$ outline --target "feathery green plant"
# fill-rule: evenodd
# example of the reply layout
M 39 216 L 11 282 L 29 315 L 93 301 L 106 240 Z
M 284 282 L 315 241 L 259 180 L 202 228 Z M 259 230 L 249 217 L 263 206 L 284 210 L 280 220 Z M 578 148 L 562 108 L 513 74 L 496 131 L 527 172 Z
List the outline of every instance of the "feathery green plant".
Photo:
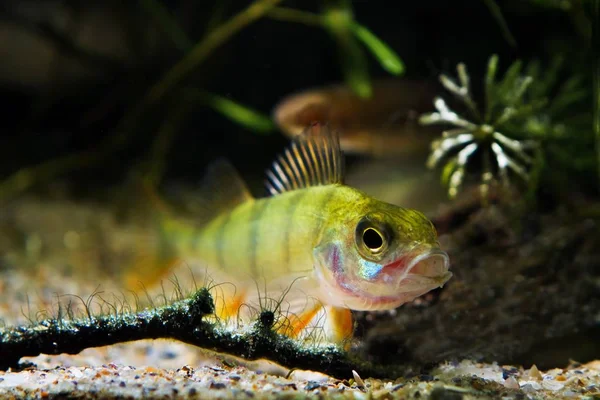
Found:
M 590 120 L 585 112 L 571 113 L 590 94 L 581 76 L 574 75 L 558 85 L 560 74 L 564 61 L 558 57 L 548 66 L 543 69 L 539 61 L 530 62 L 524 69 L 522 61 L 518 60 L 511 64 L 501 79 L 496 79 L 499 58 L 494 54 L 489 60 L 484 81 L 485 102 L 483 107 L 479 107 L 472 94 L 470 78 L 465 65 L 461 63 L 457 66 L 458 82 L 444 74 L 440 75 L 440 82 L 467 109 L 463 115 L 452 111 L 443 98 L 438 97 L 433 101 L 437 111 L 420 116 L 420 124 L 448 124 L 454 128 L 444 131 L 441 138 L 433 142 L 427 165 L 432 168 L 443 164 L 442 183 L 448 187 L 448 194 L 451 199 L 457 195 L 467 174 L 467 168 L 476 153 L 481 153 L 477 169 L 481 175 L 481 189 L 485 195 L 492 184 L 496 183 L 498 176 L 504 186 L 510 186 L 512 175 L 516 175 L 528 184 L 529 190 L 535 190 L 538 184 L 537 177 L 532 171 L 549 163 L 553 165 L 563 162 L 572 163 L 571 167 L 588 168 L 591 154 L 585 148 L 591 138 L 584 127 Z M 565 147 L 565 141 L 569 142 L 570 146 Z M 578 161 L 573 161 L 576 154 Z

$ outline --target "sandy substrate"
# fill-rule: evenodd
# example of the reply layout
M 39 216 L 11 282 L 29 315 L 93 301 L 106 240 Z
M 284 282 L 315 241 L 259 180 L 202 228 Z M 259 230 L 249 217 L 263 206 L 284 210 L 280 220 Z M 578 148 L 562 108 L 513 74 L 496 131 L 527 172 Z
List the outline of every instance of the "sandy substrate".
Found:
M 149 340 L 84 350 L 78 355 L 39 356 L 21 360 L 32 364 L 21 371 L 0 371 L 0 398 L 152 399 L 167 398 L 337 398 L 366 399 L 422 398 L 443 399 L 558 399 L 600 399 L 600 360 L 542 371 L 538 369 L 475 363 L 467 360 L 460 363 L 443 363 L 428 374 L 390 380 L 360 379 L 361 371 L 351 380 L 338 380 L 316 372 L 291 370 L 266 362 L 250 362 L 227 356 L 210 354 L 198 348 L 169 340 Z M 32 220 L 31 226 L 17 223 L 18 232 L 28 233 L 34 227 L 36 234 L 28 234 L 25 249 L 15 248 L 10 235 L 0 232 L 0 260 L 3 265 L 22 267 L 0 269 L 0 318 L 4 325 L 18 325 L 60 314 L 59 301 L 70 306 L 76 317 L 82 313 L 81 305 L 93 292 L 102 291 L 102 298 L 119 305 L 120 282 L 110 279 L 113 274 L 105 265 L 122 265 L 119 249 L 128 249 L 136 243 L 136 235 L 123 233 L 111 225 L 93 230 L 86 225 L 77 229 L 80 238 L 77 247 L 71 243 L 73 228 L 67 225 L 61 230 L 58 221 L 88 220 L 82 217 L 75 218 L 74 206 L 60 207 L 68 216 L 39 225 L 41 217 L 63 214 L 45 212 L 38 216 L 29 212 L 22 213 Z M 424 337 L 437 331 L 428 324 L 428 331 L 418 330 L 412 332 Z M 103 301 L 96 301 L 92 306 L 94 312 L 102 312 Z M 486 345 L 491 346 L 496 337 L 486 336 Z M 41 250 L 53 248 L 52 240 L 56 241 L 57 252 Z M 99 216 L 100 212 L 87 212 L 86 216 Z M 12 219 L 21 214 L 8 212 Z M 439 336 L 432 339 L 434 344 L 441 341 Z M 112 253 L 99 247 L 110 247 Z
M 600 397 L 600 361 L 583 364 L 573 364 L 565 369 L 558 368 L 541 372 L 534 367 L 527 369 L 470 362 L 439 365 L 432 374 L 393 380 L 362 379 L 338 380 L 317 372 L 296 370 L 292 371 L 265 363 L 250 363 L 243 365 L 233 360 L 203 359 L 188 363 L 182 361 L 192 361 L 198 351 L 190 346 L 168 341 L 146 341 L 87 350 L 76 356 L 43 356 L 27 359 L 38 365 L 19 372 L 0 372 L 0 397 L 5 398 L 75 398 L 79 399 L 122 398 L 134 399 L 193 398 L 211 399 L 244 398 L 298 398 L 313 397 L 324 398 L 375 399 L 430 398 L 435 399 L 492 399 L 496 398 L 517 399 L 529 398 L 550 399 L 590 399 Z M 102 363 L 110 359 L 120 359 L 120 362 Z M 130 361 L 140 365 L 129 365 Z

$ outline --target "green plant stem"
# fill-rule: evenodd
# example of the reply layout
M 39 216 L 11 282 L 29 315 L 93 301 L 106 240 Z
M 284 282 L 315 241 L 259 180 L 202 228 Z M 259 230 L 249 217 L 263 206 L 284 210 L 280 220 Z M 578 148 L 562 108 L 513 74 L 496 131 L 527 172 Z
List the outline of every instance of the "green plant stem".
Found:
M 254 22 L 266 14 L 283 0 L 257 0 L 248 7 L 208 34 L 197 44 L 156 83 L 148 91 L 142 99 L 123 119 L 117 129 L 117 135 L 123 136 L 132 129 L 141 114 L 151 106 L 159 102 L 166 94 L 170 90 L 190 73 L 201 65 L 213 51 L 224 43 L 235 34 L 250 24 Z
M 160 100 L 169 90 L 191 72 L 204 62 L 209 55 L 217 48 L 242 29 L 252 23 L 266 14 L 283 0 L 257 0 L 248 7 L 216 29 L 209 33 L 204 39 L 191 49 L 189 53 L 170 69 L 155 85 L 151 87 L 147 94 L 138 107 L 145 109 L 147 105 L 153 104 Z
M 169 114 L 159 129 L 156 137 L 153 141 L 148 162 L 149 166 L 145 176 L 147 183 L 154 186 L 158 185 L 164 174 L 166 163 L 166 159 L 167 153 L 170 149 L 177 131 L 190 110 L 190 104 L 183 102 L 174 102 L 171 107 Z
M 182 30 L 177 21 L 172 18 L 167 8 L 158 0 L 140 0 L 140 2 L 143 7 L 155 20 L 159 26 L 169 37 L 178 49 L 182 51 L 186 51 L 193 46 L 193 42 L 189 38 L 186 33 Z
M 221 21 L 225 19 L 226 12 L 228 7 L 229 7 L 232 0 L 223 0 L 216 2 L 210 14 L 211 15 L 209 19 L 206 24 L 204 31 L 206 33 L 210 32 L 221 23 Z
M 269 117 L 264 116 L 257 111 L 241 105 L 236 102 L 225 97 L 204 90 L 188 88 L 182 90 L 182 95 L 185 96 L 186 101 L 195 102 L 201 102 L 224 115 L 229 119 L 254 131 L 259 134 L 267 134 L 273 131 L 275 127 L 272 121 Z
M 327 8 L 324 15 L 325 22 L 325 26 L 336 42 L 338 46 L 338 53 L 341 64 L 345 82 L 358 96 L 365 98 L 371 97 L 372 92 L 372 88 L 370 80 L 367 61 L 362 48 L 359 43 L 352 29 L 352 23 L 354 19 L 351 4 L 346 1 L 338 1 L 335 7 Z
M 485 4 L 488 8 L 493 16 L 496 20 L 499 25 L 503 35 L 505 39 L 511 47 L 516 48 L 517 44 L 515 39 L 511 32 L 499 6 L 494 0 L 483 0 Z
M 93 150 L 85 151 L 46 161 L 31 167 L 23 168 L 7 178 L 0 183 L 0 202 L 10 199 L 19 193 L 29 188 L 38 182 L 48 179 L 70 170 L 77 168 L 85 167 L 95 163 L 101 159 L 109 152 L 118 147 L 120 141 L 120 137 L 113 136 Z
M 267 17 L 272 19 L 281 21 L 299 23 L 307 25 L 318 26 L 324 26 L 325 22 L 324 18 L 320 15 L 300 10 L 290 8 L 282 7 L 275 7 L 267 13 Z
M 74 154 L 44 162 L 37 165 L 21 169 L 0 183 L 0 202 L 9 199 L 38 182 L 45 179 L 50 179 L 74 168 L 93 164 L 103 159 L 106 155 L 123 147 L 129 142 L 139 119 L 147 109 L 156 104 L 177 84 L 186 76 L 201 65 L 213 51 L 242 29 L 266 14 L 282 0 L 257 0 L 232 18 L 209 33 L 198 43 L 154 85 L 150 88 L 146 94 L 121 121 L 112 135 L 95 149 Z

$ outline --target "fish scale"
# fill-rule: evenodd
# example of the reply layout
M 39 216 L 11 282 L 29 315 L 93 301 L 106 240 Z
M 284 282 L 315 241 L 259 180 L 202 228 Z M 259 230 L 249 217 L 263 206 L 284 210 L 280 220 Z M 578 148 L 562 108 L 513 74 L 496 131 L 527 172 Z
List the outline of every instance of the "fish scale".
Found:
M 312 337 L 312 333 L 323 331 L 328 341 L 343 342 L 351 336 L 353 327 L 350 310 L 378 310 L 394 308 L 444 284 L 450 277 L 448 255 L 440 250 L 434 226 L 421 212 L 382 202 L 356 189 L 343 184 L 343 158 L 337 133 L 315 123 L 296 138 L 267 172 L 267 187 L 271 197 L 256 199 L 251 196 L 245 184 L 229 163 L 220 160 L 209 168 L 203 189 L 206 197 L 202 207 L 207 215 L 199 215 L 195 224 L 165 221 L 163 235 L 166 240 L 171 239 L 178 257 L 184 260 L 199 260 L 203 270 L 217 283 L 230 283 L 216 288 L 217 314 L 223 319 L 239 323 L 240 318 L 249 322 L 264 305 L 265 299 L 273 299 L 286 322 L 278 325 L 286 335 L 302 338 Z
M 240 276 L 271 279 L 287 272 L 300 272 L 313 269 L 312 250 L 321 235 L 320 231 L 328 217 L 327 205 L 334 197 L 338 190 L 347 190 L 333 185 L 297 190 L 274 197 L 254 200 L 218 217 L 203 230 L 198 233 L 195 241 L 196 247 L 192 250 L 207 264 L 225 271 L 233 271 Z

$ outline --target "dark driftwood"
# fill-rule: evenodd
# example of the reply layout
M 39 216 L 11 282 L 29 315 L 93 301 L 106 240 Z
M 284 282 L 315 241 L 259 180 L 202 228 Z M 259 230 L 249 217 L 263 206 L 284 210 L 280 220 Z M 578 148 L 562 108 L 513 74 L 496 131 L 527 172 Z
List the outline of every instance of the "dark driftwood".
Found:
M 382 377 L 395 377 L 400 373 L 399 368 L 377 366 L 351 357 L 348 353 L 334 346 L 314 347 L 305 347 L 287 337 L 274 333 L 271 326 L 265 326 L 261 321 L 274 321 L 274 318 L 260 318 L 253 330 L 241 334 L 223 330 L 216 324 L 206 321 L 204 317 L 212 313 L 214 308 L 211 296 L 207 289 L 201 289 L 190 298 L 175 302 L 171 305 L 135 313 L 124 313 L 120 315 L 89 316 L 88 318 L 75 320 L 48 319 L 30 326 L 16 327 L 0 330 L 0 369 L 17 368 L 20 358 L 27 356 L 36 356 L 40 354 L 76 354 L 89 347 L 95 347 L 142 339 L 170 338 L 201 347 L 250 359 L 268 358 L 287 367 L 318 370 L 342 378 L 352 377 L 352 370 L 357 369 L 367 376 Z

